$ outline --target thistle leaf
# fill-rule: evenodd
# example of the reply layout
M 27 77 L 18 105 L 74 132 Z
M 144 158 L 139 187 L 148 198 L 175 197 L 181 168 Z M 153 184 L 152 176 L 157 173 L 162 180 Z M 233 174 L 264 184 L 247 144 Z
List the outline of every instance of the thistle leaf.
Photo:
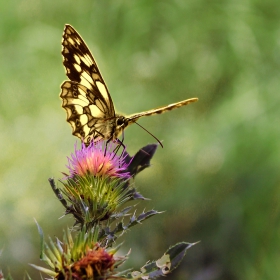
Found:
M 129 165 L 126 171 L 128 171 L 132 177 L 134 177 L 140 172 L 146 168 L 150 166 L 150 161 L 155 153 L 158 146 L 157 144 L 151 144 L 142 148 L 137 152 L 133 158 L 128 155 L 129 154 L 125 152 L 125 162 L 130 164 Z
M 140 271 L 134 271 L 128 274 L 127 279 L 154 279 L 161 276 L 165 276 L 170 273 L 176 268 L 177 268 L 180 263 L 186 254 L 186 252 L 189 248 L 198 243 L 191 243 L 181 242 L 169 248 L 160 259 L 148 263 L 141 268 Z
M 112 244 L 113 241 L 120 235 L 131 227 L 135 225 L 139 224 L 145 220 L 157 214 L 163 213 L 155 210 L 151 210 L 146 212 L 141 213 L 138 217 L 134 213 L 129 220 L 130 221 L 126 224 L 122 221 L 118 223 L 117 223 L 116 227 L 112 230 L 111 231 L 109 227 L 106 227 L 101 233 L 100 231 L 99 240 L 100 240 L 106 237 L 108 244 L 106 245 Z M 124 213 L 126 213 L 133 207 L 128 207 L 123 210 L 127 211 Z

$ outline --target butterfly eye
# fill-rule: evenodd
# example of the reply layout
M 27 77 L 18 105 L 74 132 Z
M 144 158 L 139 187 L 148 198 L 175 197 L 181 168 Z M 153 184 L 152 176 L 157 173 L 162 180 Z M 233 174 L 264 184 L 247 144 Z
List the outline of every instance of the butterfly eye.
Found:
M 117 123 L 118 126 L 120 126 L 124 123 L 123 118 L 118 118 L 116 123 Z

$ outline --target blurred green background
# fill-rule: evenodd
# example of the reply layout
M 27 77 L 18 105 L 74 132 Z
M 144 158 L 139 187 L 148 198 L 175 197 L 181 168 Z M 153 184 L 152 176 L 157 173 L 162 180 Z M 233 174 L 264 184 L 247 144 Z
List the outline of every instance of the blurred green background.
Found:
M 73 225 L 70 218 L 59 219 L 63 214 L 63 208 L 56 199 L 47 181 L 49 177 L 62 178 L 61 172 L 65 171 L 66 157 L 70 154 L 77 139 L 73 136 L 59 97 L 60 85 L 66 78 L 61 55 L 61 39 L 65 22 L 73 25 L 85 40 L 95 57 L 110 91 L 117 109 L 128 114 L 150 109 L 192 97 L 199 97 L 199 102 L 162 115 L 142 119 L 138 122 L 164 142 L 164 150 L 159 147 L 151 166 L 136 178 L 136 185 L 143 195 L 152 199 L 140 207 L 167 211 L 134 228 L 124 236 L 123 253 L 132 248 L 128 266 L 137 269 L 147 261 L 160 257 L 168 246 L 180 241 L 201 242 L 189 250 L 182 264 L 168 279 L 212 280 L 217 279 L 278 279 L 280 272 L 279 160 L 280 156 L 280 134 L 279 117 L 280 95 L 280 2 L 255 0 L 247 1 L 166 0 L 158 1 L 145 0 L 133 1 L 67 1 L 12 0 L 2 2 L 0 13 L 0 246 L 3 250 L 0 260 L 0 266 L 6 274 L 10 270 L 15 279 L 21 279 L 26 270 L 36 280 L 40 276 L 27 263 L 44 264 L 39 261 L 39 237 L 33 217 L 39 222 L 46 235 L 62 237 L 62 228 Z M 125 140 L 129 153 L 133 154 L 144 145 L 156 142 L 144 131 L 135 125 L 126 129 Z

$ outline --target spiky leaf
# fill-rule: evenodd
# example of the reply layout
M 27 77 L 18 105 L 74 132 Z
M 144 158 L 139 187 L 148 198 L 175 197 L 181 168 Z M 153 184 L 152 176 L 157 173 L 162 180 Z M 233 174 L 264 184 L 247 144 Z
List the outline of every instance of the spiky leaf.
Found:
M 186 255 L 186 251 L 191 247 L 197 243 L 191 243 L 181 242 L 169 248 L 164 254 L 161 258 L 156 261 L 150 262 L 143 266 L 140 270 L 141 271 L 134 271 L 130 273 L 126 276 L 128 280 L 129 279 L 143 279 L 147 280 L 150 279 L 154 279 L 161 276 L 165 276 L 170 273 L 176 268 L 177 268 L 180 263 L 185 255 Z

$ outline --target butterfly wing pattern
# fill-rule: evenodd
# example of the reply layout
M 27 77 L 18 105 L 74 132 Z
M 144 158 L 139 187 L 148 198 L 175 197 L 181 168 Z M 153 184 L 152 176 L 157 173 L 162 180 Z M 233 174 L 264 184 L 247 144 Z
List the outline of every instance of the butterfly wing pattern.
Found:
M 96 141 L 102 138 L 108 139 L 112 137 L 112 132 L 116 129 L 115 114 L 114 106 L 110 95 L 95 61 L 89 50 L 84 42 L 77 32 L 70 25 L 66 25 L 64 30 L 62 46 L 63 63 L 65 67 L 67 76 L 71 81 L 65 81 L 61 86 L 61 92 L 60 96 L 63 102 L 62 107 L 66 110 L 67 116 L 67 120 L 73 128 L 72 134 L 89 144 L 92 140 Z
M 63 64 L 66 70 L 66 74 L 71 81 L 64 81 L 61 87 L 61 91 L 60 96 L 62 100 L 62 107 L 66 110 L 67 116 L 67 121 L 72 127 L 72 134 L 78 137 L 87 145 L 92 141 L 97 141 L 101 139 L 110 140 L 115 140 L 122 131 L 129 125 L 136 122 L 140 117 L 163 113 L 170 110 L 189 104 L 198 100 L 197 98 L 192 98 L 162 107 L 139 113 L 134 114 L 127 117 L 116 114 L 112 100 L 106 85 L 103 79 L 96 63 L 91 53 L 86 44 L 81 37 L 73 27 L 69 25 L 65 25 L 63 36 L 62 45 Z

